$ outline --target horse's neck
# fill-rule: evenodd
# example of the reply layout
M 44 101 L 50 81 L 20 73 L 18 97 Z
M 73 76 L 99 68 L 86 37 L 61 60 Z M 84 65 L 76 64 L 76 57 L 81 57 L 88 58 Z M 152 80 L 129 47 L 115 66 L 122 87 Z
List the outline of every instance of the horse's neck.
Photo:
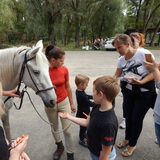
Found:
M 16 75 L 14 71 L 14 65 L 13 65 L 15 54 L 15 49 L 11 48 L 13 49 L 10 49 L 0 50 L 0 80 L 2 84 L 4 90 L 5 89 L 11 89 L 15 88 L 17 84 L 16 85 L 17 81 L 16 83 L 17 80 Z

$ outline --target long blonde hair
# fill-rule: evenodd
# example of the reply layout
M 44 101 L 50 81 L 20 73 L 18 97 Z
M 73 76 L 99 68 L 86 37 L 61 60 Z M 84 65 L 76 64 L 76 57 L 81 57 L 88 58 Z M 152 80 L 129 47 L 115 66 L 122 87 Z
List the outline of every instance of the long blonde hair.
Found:
M 4 104 L 2 100 L 2 84 L 0 82 L 0 118 L 4 115 L 5 111 L 4 113 Z

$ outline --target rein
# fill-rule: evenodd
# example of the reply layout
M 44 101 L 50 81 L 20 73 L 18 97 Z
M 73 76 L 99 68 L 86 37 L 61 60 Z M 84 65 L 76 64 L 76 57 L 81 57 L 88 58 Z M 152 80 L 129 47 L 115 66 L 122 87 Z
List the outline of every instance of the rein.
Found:
M 28 99 L 29 97 L 30 102 L 32 105 L 34 109 L 40 118 L 46 123 L 52 126 L 53 126 L 53 123 L 51 123 L 44 119 L 40 114 L 33 103 L 33 101 L 32 101 L 30 96 L 27 90 L 24 90 L 24 93 L 27 93 Z M 54 132 L 52 133 L 58 134 L 64 132 L 69 126 L 70 128 L 71 123 L 70 121 L 70 124 L 65 128 L 60 131 L 54 131 L 53 127 L 51 127 L 51 130 Z
M 55 85 L 54 85 L 51 87 L 44 89 L 40 90 L 36 84 L 32 76 L 28 66 L 27 63 L 29 61 L 35 58 L 35 56 L 28 59 L 27 58 L 27 54 L 29 51 L 28 49 L 25 53 L 25 55 L 23 63 L 21 69 L 19 81 L 20 82 L 18 86 L 17 91 L 19 91 L 21 84 L 21 83 L 23 76 L 25 68 L 27 68 L 27 70 L 29 74 L 31 79 L 37 90 L 36 94 L 39 94 L 41 92 L 53 89 L 54 87 L 55 89 Z

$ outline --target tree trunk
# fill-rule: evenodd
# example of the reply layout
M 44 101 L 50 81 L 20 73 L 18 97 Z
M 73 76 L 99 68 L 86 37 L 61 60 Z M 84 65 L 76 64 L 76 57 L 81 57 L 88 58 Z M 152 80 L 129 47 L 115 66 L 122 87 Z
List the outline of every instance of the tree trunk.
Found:
M 69 35 L 72 22 L 71 24 L 70 21 L 70 16 L 67 16 L 67 24 L 66 31 L 64 39 L 64 45 L 66 46 L 69 42 Z
M 151 41 L 150 46 L 153 46 L 155 44 L 153 43 L 156 35 L 160 27 L 160 21 L 159 21 L 156 26 L 156 28 L 152 37 Z
M 148 24 L 154 14 L 160 6 L 160 2 L 153 10 L 150 15 L 145 25 L 144 26 L 144 32 L 146 32 Z
M 147 19 L 148 15 L 147 17 L 147 13 L 148 9 L 147 10 L 149 3 L 150 0 L 146 0 L 145 3 L 144 11 L 143 20 L 143 27 L 142 32 L 145 36 L 145 40 L 147 38 L 146 29 L 145 31 L 145 26 Z
M 138 20 L 139 22 L 139 17 L 140 13 L 142 0 L 140 0 L 139 3 L 136 17 L 135 26 L 136 29 L 139 29 L 138 23 L 139 25 Z
M 105 18 L 104 14 L 101 22 L 99 34 L 99 38 L 102 38 L 101 35 L 104 23 Z
M 0 41 L 0 49 L 4 48 L 2 47 L 2 43 Z
M 160 44 L 160 35 L 159 33 L 158 44 L 159 46 Z
M 55 40 L 54 36 L 53 32 L 54 34 L 54 22 L 55 22 L 53 17 L 51 13 L 50 12 L 49 10 L 47 15 L 48 21 L 48 36 L 51 43 L 51 44 L 55 44 Z
M 77 14 L 75 16 L 75 48 L 79 48 L 80 47 L 79 38 L 79 18 Z

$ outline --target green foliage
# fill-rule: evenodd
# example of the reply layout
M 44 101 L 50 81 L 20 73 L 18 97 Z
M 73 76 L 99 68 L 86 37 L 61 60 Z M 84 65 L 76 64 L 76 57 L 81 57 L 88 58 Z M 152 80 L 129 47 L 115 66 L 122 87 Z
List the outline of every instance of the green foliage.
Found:
M 104 0 L 102 1 L 98 1 L 96 5 L 95 3 L 94 5 L 95 6 L 90 9 L 94 11 L 95 12 L 92 12 L 90 20 L 90 22 L 92 26 L 93 32 L 95 33 L 95 37 L 102 37 L 104 38 L 114 36 L 115 34 L 123 31 L 124 27 L 125 18 L 123 12 L 122 12 L 124 9 L 124 2 L 121 0 L 114 0 L 110 1 L 108 0 Z M 101 29 L 101 33 L 99 32 Z
M 10 0 L 1 0 L 0 3 L 0 31 L 3 31 L 9 28 L 13 27 L 13 24 L 15 20 L 15 15 L 12 8 L 13 6 L 13 2 Z
M 4 43 L 7 39 L 10 42 L 19 41 L 23 40 L 24 44 L 27 38 L 28 42 L 29 41 L 42 39 L 49 40 L 56 45 L 56 42 L 65 45 L 72 43 L 76 46 L 80 45 L 84 45 L 87 43 L 88 39 L 92 40 L 96 38 L 105 38 L 114 36 L 119 33 L 123 33 L 126 29 L 131 28 L 142 28 L 149 27 L 156 27 L 160 18 L 160 9 L 153 10 L 160 4 L 159 0 L 93 0 L 0 0 L 0 32 L 1 34 L 0 41 Z
M 141 4 L 139 4 L 140 0 L 128 0 L 127 18 L 127 28 L 136 28 L 136 25 L 138 28 L 136 29 L 143 28 L 146 22 L 149 18 L 151 14 L 157 5 L 160 4 L 159 0 L 142 0 Z M 158 20 L 159 20 L 160 10 L 160 9 L 157 9 L 155 13 L 154 12 L 153 16 L 149 22 L 148 27 L 155 27 Z M 138 23 L 137 25 L 136 20 L 138 12 L 139 12 L 139 16 Z
M 0 3 L 0 35 L 1 33 L 0 39 L 0 43 L 5 42 L 9 39 L 8 38 L 7 33 L 8 33 L 10 29 L 14 27 L 14 22 L 16 19 L 15 14 L 13 10 L 13 2 L 10 0 L 1 0 Z
M 29 38 L 30 39 L 37 39 L 47 37 L 55 36 L 54 28 L 57 27 L 53 24 L 55 24 L 57 17 L 59 17 L 60 11 L 62 10 L 64 2 L 63 0 L 24 0 L 25 4 L 25 8 L 26 12 L 25 16 L 26 26 L 26 31 Z

